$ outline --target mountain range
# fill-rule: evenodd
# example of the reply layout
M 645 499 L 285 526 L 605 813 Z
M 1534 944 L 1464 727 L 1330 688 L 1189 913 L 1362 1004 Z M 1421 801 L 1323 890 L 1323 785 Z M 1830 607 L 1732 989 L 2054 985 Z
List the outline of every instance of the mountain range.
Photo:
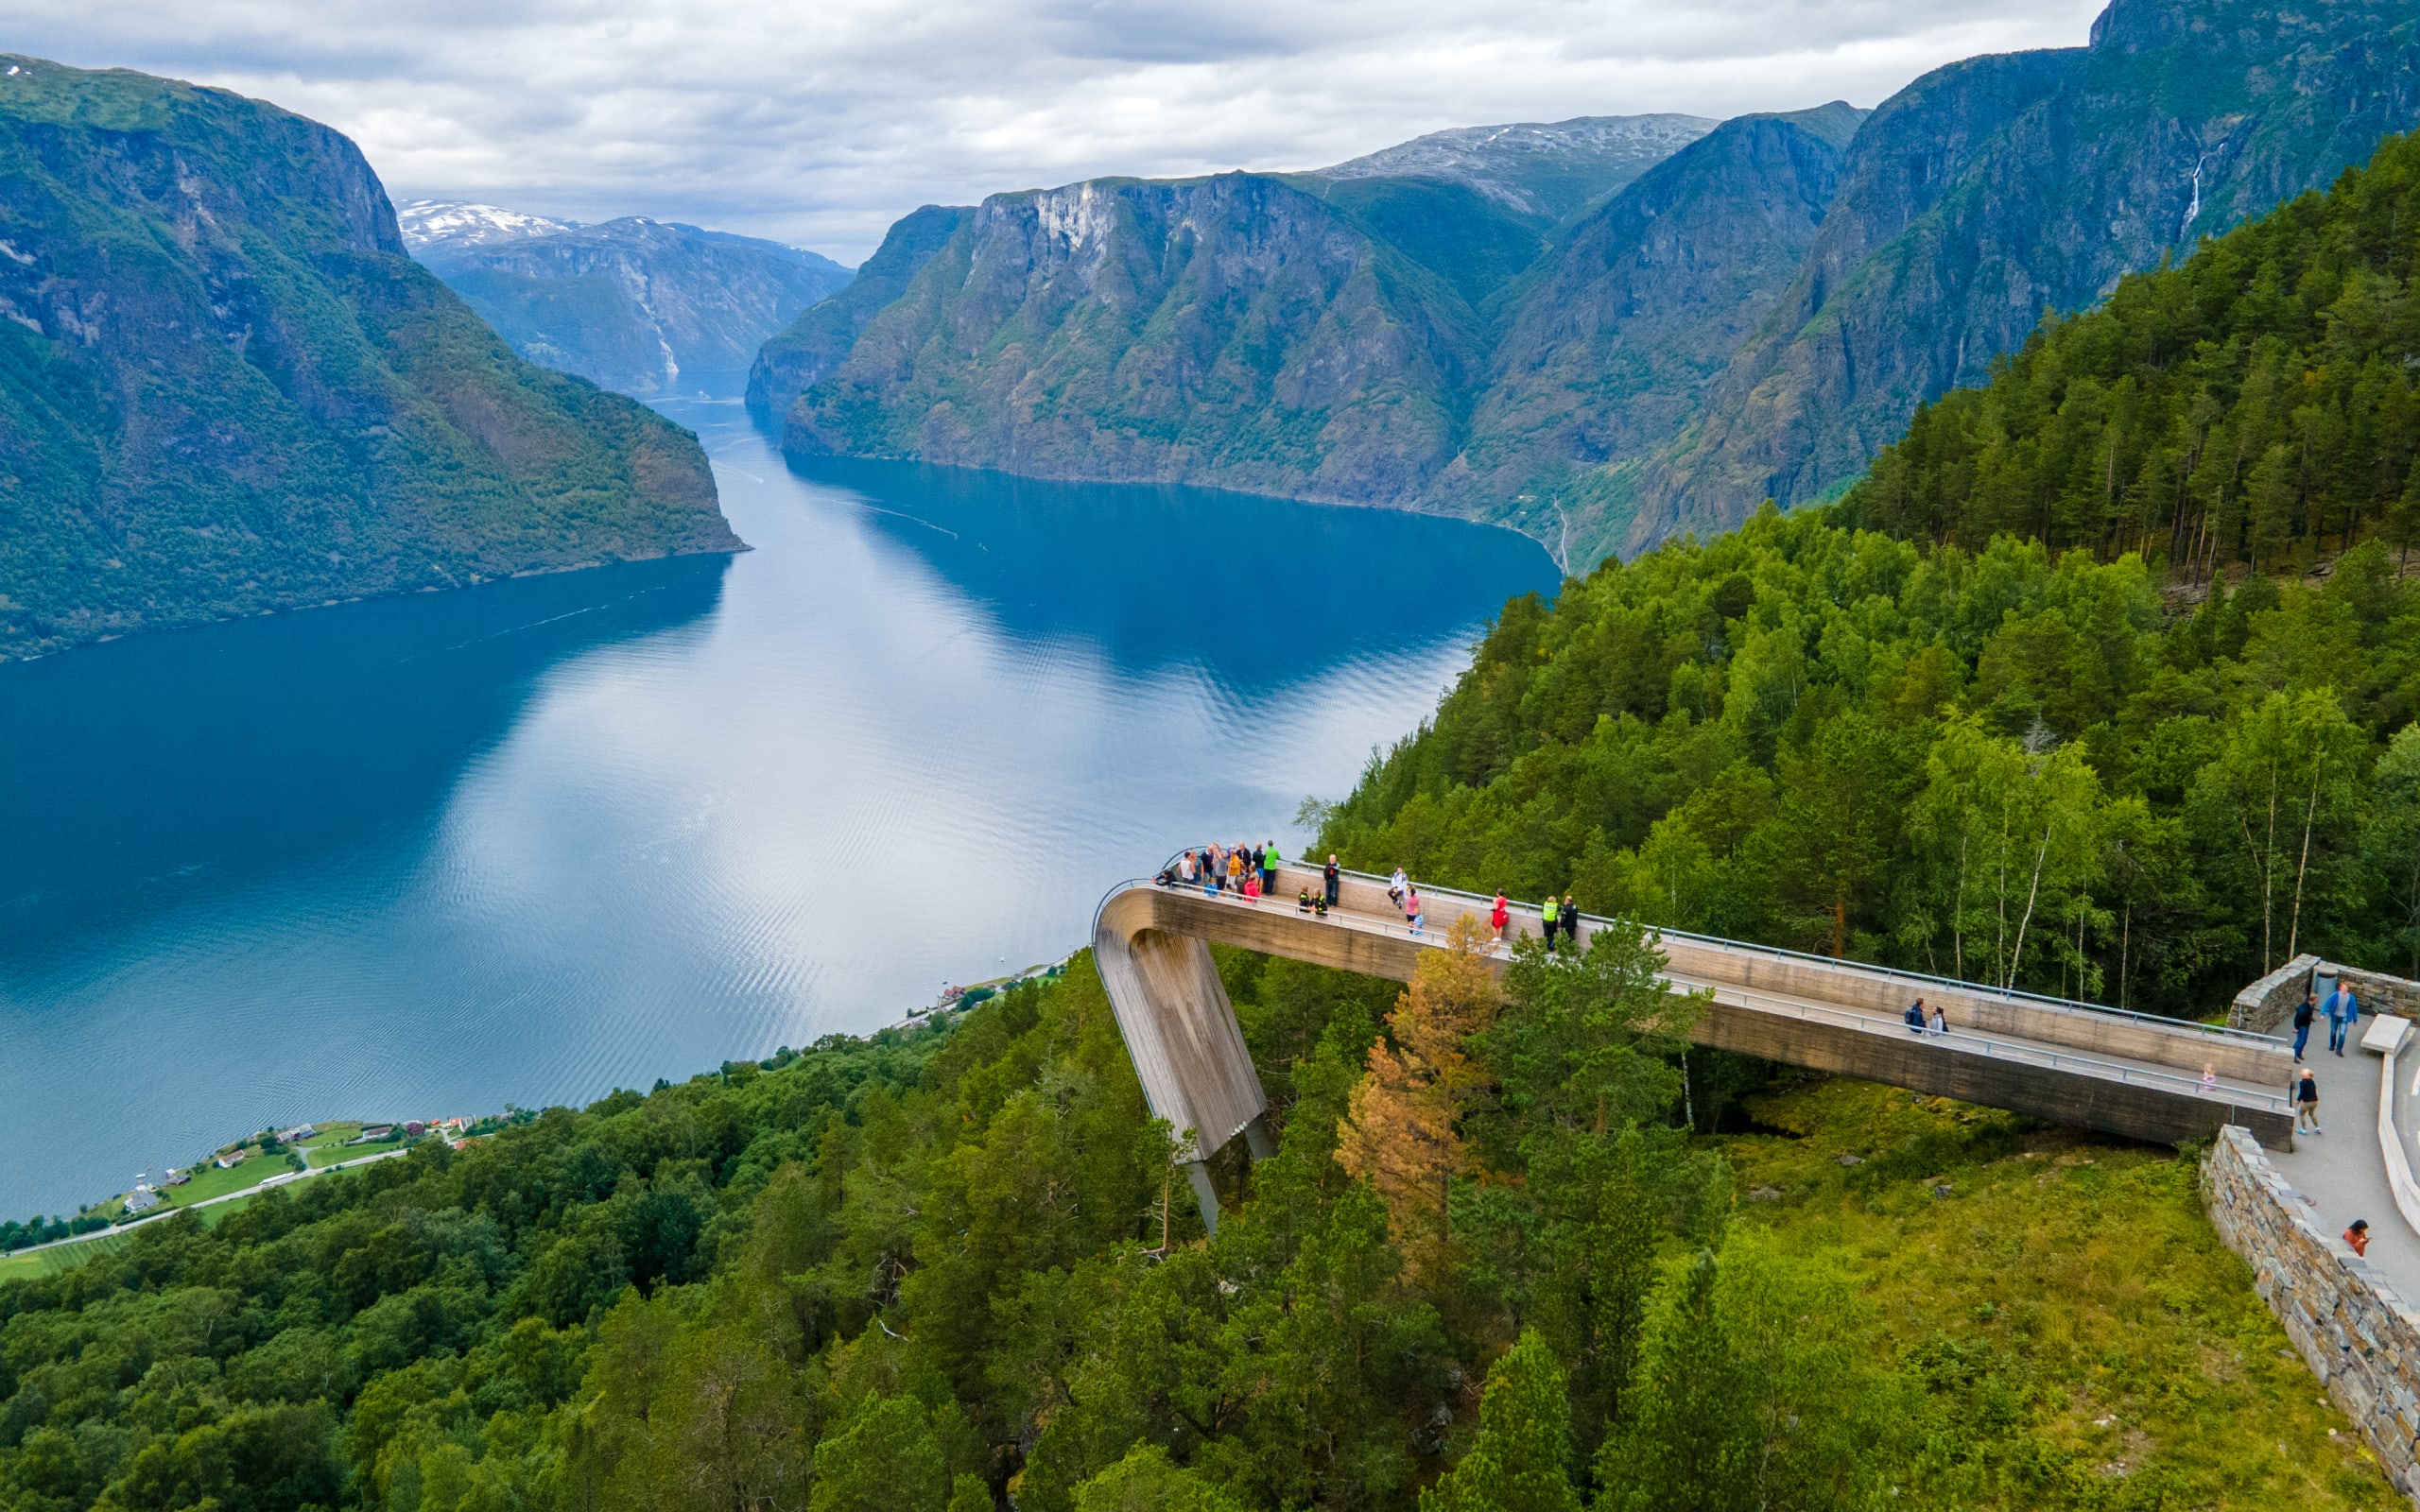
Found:
M 406 250 L 387 195 L 354 144 L 331 129 L 234 94 L 121 71 L 89 72 L 11 55 L 0 74 L 0 657 L 36 654 L 137 629 L 632 558 L 737 549 L 696 437 L 631 400 L 525 362 Z
M 735 373 L 749 367 L 762 342 L 807 308 L 851 282 L 851 270 L 819 254 L 784 244 L 634 215 L 588 226 L 475 204 L 419 199 L 404 206 L 397 216 L 406 245 L 527 359 L 623 392 L 644 396 L 670 388 L 683 370 Z
M 1930 72 L 1870 112 L 1841 104 L 1716 123 L 1671 116 L 1608 117 L 1446 131 L 1323 170 L 1160 180 L 1115 179 L 993 196 L 963 216 L 878 310 L 825 318 L 812 362 L 756 390 L 793 453 L 898 456 L 1067 478 L 1197 483 L 1344 503 L 1435 510 L 1514 525 L 1547 541 L 1568 566 L 1737 523 L 1765 498 L 1803 504 L 1844 488 L 1924 400 L 1982 376 L 2048 313 L 2087 306 L 2132 272 L 2330 179 L 2420 114 L 2420 16 L 2387 0 L 2114 0 L 2082 47 L 1974 58 Z

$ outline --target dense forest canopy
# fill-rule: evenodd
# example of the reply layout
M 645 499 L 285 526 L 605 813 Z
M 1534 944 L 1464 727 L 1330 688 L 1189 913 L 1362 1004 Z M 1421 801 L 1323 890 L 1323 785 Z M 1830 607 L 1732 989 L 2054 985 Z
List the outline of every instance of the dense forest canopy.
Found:
M 2420 597 L 2378 542 L 2361 543 L 2314 585 L 2258 576 L 2172 613 L 2138 556 L 2104 562 L 2002 535 L 1977 554 L 1845 528 L 1825 511 L 1786 518 L 1769 511 L 1735 534 L 1603 567 L 1548 607 L 1531 598 L 1512 604 L 1430 725 L 1374 763 L 1361 787 L 1326 816 L 1322 845 L 1356 864 L 1518 897 L 1569 889 L 1588 911 L 2199 1017 L 2297 949 L 2412 974 L 2420 936 Z
M 1857 1507 L 1896 1502 L 1999 1508 L 2392 1503 L 2199 1211 L 2191 1163 L 1886 1090 L 1819 1081 L 1754 1095 L 1774 1134 L 1709 1139 L 1677 1115 L 1684 1097 L 1710 1121 L 1755 1068 L 1677 1045 L 1695 1005 L 1654 990 L 1651 942 L 1607 928 L 1585 958 L 1548 962 L 1532 943 L 1499 989 L 1462 949 L 1436 953 L 1411 989 L 1230 953 L 1219 963 L 1276 1111 L 1281 1153 L 1249 1171 L 1221 1168 L 1222 1223 L 1205 1238 L 1167 1128 L 1149 1120 L 1090 959 L 921 1033 L 828 1041 L 783 1064 L 712 1074 L 268 1194 L 212 1227 L 182 1213 L 69 1269 L 0 1286 L 0 1508 L 219 1512 L 1240 1512 L 1313 1507 L 1440 1512 Z
M 2004 531 L 2109 556 L 2133 550 L 2196 580 L 2238 562 L 2274 571 L 2376 534 L 2405 555 L 2420 537 L 2420 135 L 2388 140 L 2368 165 L 2204 244 L 2181 265 L 2124 279 L 2101 307 L 2047 324 L 1982 387 L 1955 391 L 1918 411 L 1904 440 L 1884 450 L 1848 496 L 1850 516 L 1887 531 L 1978 547 Z

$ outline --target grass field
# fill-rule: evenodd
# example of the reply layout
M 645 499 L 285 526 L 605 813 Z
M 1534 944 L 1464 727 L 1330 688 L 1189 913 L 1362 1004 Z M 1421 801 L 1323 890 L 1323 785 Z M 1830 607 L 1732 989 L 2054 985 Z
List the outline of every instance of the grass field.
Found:
M 1771 1226 L 1797 1247 L 1828 1249 L 1857 1276 L 1873 1305 L 1874 1348 L 1926 1383 L 1926 1460 L 1935 1504 L 1973 1507 L 2389 1507 L 2399 1502 L 2348 1419 L 2331 1406 L 2253 1288 L 2250 1268 L 2221 1246 L 2201 1207 L 2197 1165 L 2170 1151 L 2033 1125 L 2014 1116 L 1862 1083 L 1811 1080 L 1749 1100 L 1761 1132 L 1723 1141 L 1737 1172 L 1740 1220 Z
M 0 1257 L 0 1281 L 41 1276 L 78 1265 L 99 1254 L 110 1252 L 130 1242 L 130 1235 L 124 1233 L 99 1235 L 73 1244 L 26 1254 Z
M 290 1169 L 283 1155 L 268 1156 L 254 1153 L 251 1158 L 232 1168 L 221 1169 L 214 1163 L 195 1168 L 190 1182 L 182 1186 L 164 1190 L 162 1194 L 172 1207 L 187 1207 L 207 1199 L 251 1188 L 267 1178 Z

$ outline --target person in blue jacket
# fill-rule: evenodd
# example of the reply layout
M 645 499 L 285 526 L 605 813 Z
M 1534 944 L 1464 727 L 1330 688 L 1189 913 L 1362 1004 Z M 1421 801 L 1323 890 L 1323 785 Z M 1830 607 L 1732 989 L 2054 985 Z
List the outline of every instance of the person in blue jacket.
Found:
M 2355 995 L 2340 977 L 2325 1005 L 2325 1013 L 2330 1024 L 2330 1050 L 2341 1057 L 2351 1028 L 2358 1021 L 2360 1012 Z

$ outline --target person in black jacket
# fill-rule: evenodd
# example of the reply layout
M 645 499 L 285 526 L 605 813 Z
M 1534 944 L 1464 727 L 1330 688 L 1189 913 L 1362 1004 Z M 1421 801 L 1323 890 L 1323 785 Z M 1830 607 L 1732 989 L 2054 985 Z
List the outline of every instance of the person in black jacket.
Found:
M 1340 868 L 1336 855 L 1331 853 L 1323 869 L 1325 906 L 1332 908 L 1338 906 L 1340 901 Z
M 2315 993 L 2307 991 L 2305 1002 L 2296 1007 L 2292 1020 L 2295 1031 L 2293 1045 L 2293 1057 L 2298 1061 L 2302 1059 L 2316 1014 L 2317 1005 Z

